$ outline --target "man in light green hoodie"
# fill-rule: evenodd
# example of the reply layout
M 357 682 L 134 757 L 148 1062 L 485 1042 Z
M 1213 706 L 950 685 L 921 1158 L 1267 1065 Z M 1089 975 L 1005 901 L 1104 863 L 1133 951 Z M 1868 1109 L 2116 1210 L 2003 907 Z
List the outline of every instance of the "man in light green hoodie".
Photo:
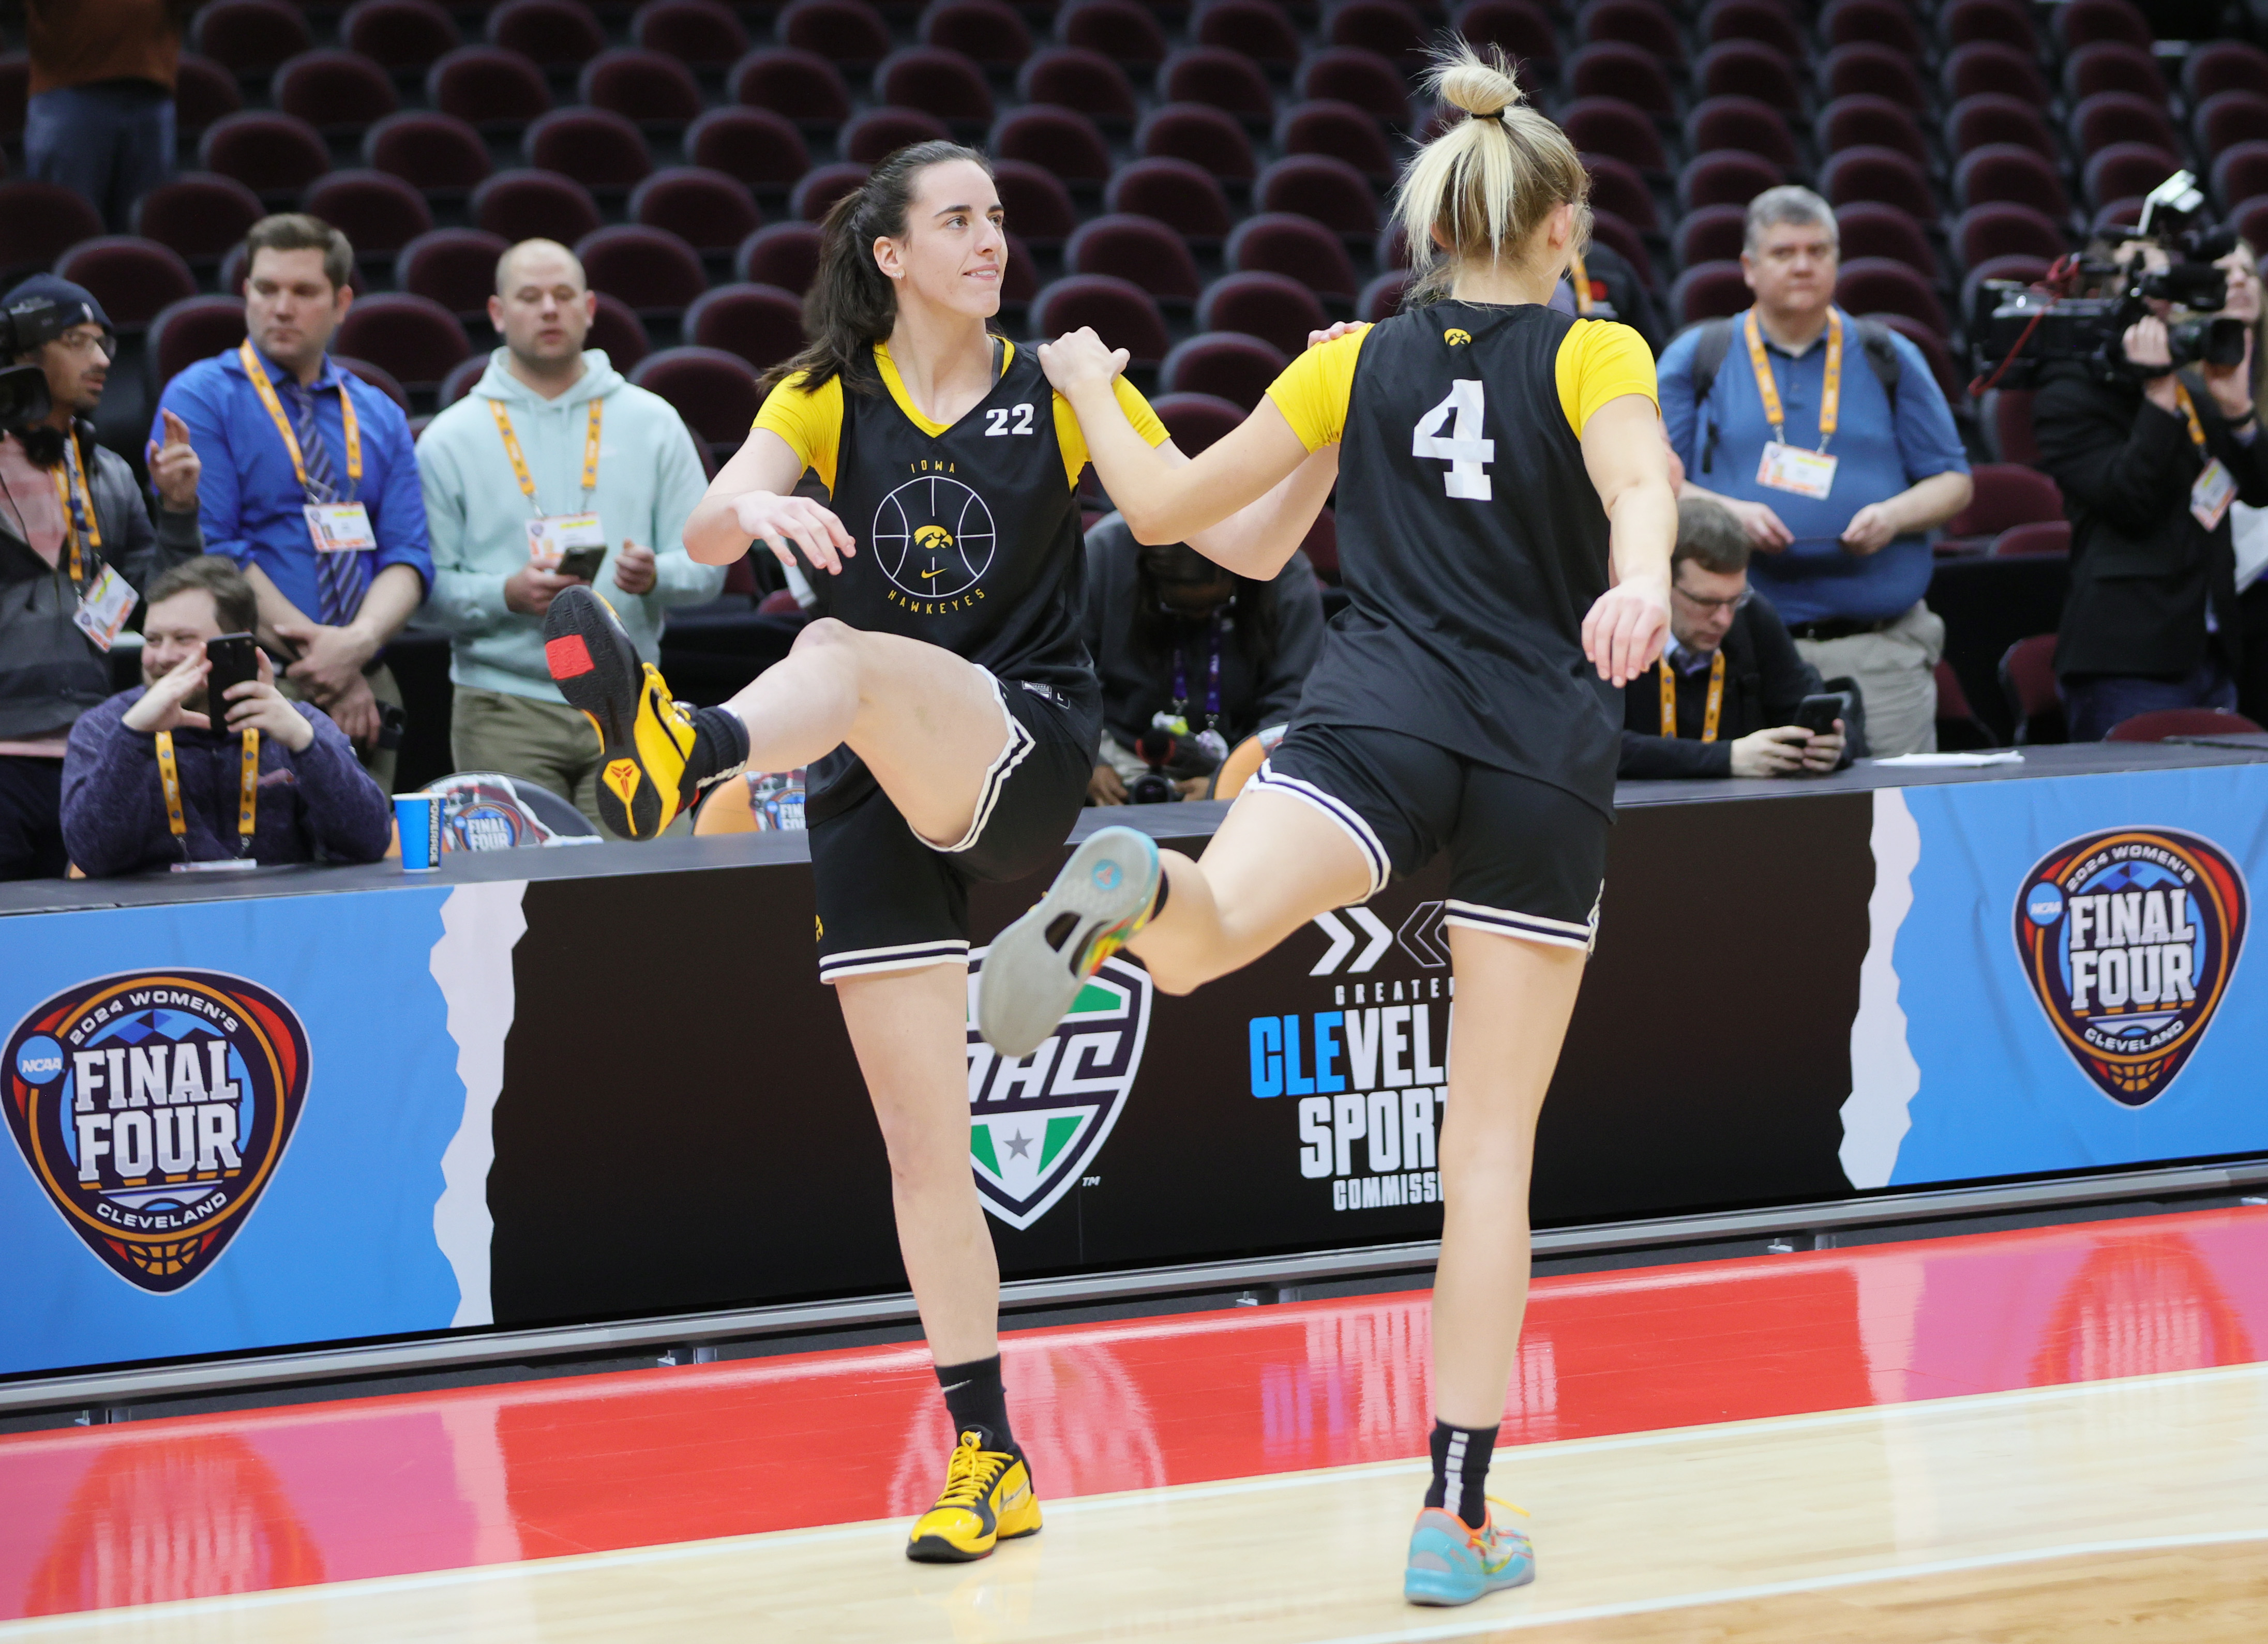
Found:
M 544 664 L 542 617 L 557 591 L 587 579 L 611 604 L 644 656 L 654 656 L 666 610 L 717 598 L 725 572 L 688 558 L 680 532 L 707 484 L 692 435 L 666 401 L 625 381 L 602 352 L 582 348 L 596 307 L 579 262 L 565 246 L 539 239 L 517 244 L 500 261 L 489 315 L 504 341 L 471 393 L 433 418 L 416 444 L 435 571 L 422 619 L 453 635 L 453 755 L 457 769 L 495 771 L 533 781 L 568 798 L 595 824 L 600 742 L 586 717 L 566 707 Z

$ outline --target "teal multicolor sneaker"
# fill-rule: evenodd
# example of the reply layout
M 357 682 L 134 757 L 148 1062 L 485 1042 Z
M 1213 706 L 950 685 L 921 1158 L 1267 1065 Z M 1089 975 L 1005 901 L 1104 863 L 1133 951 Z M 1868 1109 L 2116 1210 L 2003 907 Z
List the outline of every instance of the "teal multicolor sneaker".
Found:
M 1535 1579 L 1531 1539 L 1521 1530 L 1497 1527 L 1491 1512 L 1489 1522 L 1475 1531 L 1446 1509 L 1429 1508 L 1420 1512 L 1412 1533 L 1405 1570 L 1404 1594 L 1409 1603 L 1444 1606 L 1468 1604 L 1491 1591 L 1524 1585 Z
M 1160 851 L 1150 836 L 1125 826 L 1100 829 L 1076 849 L 1039 903 L 1000 933 L 985 955 L 978 982 L 977 1018 L 982 1036 L 1005 1058 L 1027 1056 L 1053 1032 L 1088 977 L 1145 926 L 1160 888 Z

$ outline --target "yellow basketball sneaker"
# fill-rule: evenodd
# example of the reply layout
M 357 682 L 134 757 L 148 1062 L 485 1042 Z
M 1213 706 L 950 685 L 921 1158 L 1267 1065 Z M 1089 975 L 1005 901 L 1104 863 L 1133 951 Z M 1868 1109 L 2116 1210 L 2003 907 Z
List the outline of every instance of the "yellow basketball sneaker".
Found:
M 985 1450 L 979 1431 L 963 1431 L 949 1459 L 946 1483 L 935 1506 L 916 1521 L 909 1536 L 906 1554 L 916 1562 L 964 1562 L 987 1557 L 998 1541 L 1035 1534 L 1042 1527 L 1041 1511 L 1025 1461 L 1012 1453 Z
M 634 643 L 606 602 L 585 587 L 562 590 L 546 613 L 544 629 L 547 667 L 568 704 L 585 714 L 599 736 L 602 749 L 597 798 L 601 818 L 611 832 L 623 840 L 652 840 L 664 831 L 681 811 L 689 808 L 700 787 L 721 774 L 697 768 L 700 739 L 689 712 L 672 699 L 659 670 L 640 660 Z

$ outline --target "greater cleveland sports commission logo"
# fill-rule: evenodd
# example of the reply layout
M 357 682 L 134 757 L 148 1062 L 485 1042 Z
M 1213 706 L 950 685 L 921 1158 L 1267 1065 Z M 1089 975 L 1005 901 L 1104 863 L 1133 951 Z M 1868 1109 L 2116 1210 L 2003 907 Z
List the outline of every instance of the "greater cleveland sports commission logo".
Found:
M 231 975 L 188 970 L 126 972 L 84 982 L 46 1001 L 18 1024 L 0 1062 L 8 1124 L 27 1166 L 70 1227 L 115 1273 L 145 1292 L 172 1293 L 200 1278 L 244 1224 L 289 1143 L 307 1090 L 310 1050 L 303 1024 L 290 1006 L 269 991 Z
M 2220 848 L 2199 836 L 2175 830 L 2121 828 L 2082 835 L 2053 850 L 2027 876 L 2014 907 L 2014 935 L 2028 979 L 2065 1048 L 2104 1095 L 2129 1108 L 2144 1106 L 2162 1094 L 2195 1051 L 2226 993 L 2243 943 L 2250 900 L 2242 872 Z

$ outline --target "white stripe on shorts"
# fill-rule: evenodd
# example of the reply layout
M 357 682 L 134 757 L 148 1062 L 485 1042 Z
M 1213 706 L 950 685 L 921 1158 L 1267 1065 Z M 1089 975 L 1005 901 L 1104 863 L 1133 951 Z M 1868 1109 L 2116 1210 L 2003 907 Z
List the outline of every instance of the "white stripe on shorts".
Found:
M 1302 800 L 1322 811 L 1348 833 L 1366 856 L 1371 870 L 1371 883 L 1364 900 L 1376 895 L 1387 884 L 1392 869 L 1388 854 L 1366 820 L 1351 806 L 1312 783 L 1274 772 L 1271 760 L 1264 760 L 1252 783 Z
M 819 963 L 820 980 L 827 985 L 849 977 L 922 968 L 942 963 L 966 963 L 969 943 L 963 939 L 946 939 L 845 951 L 822 957 Z
M 1011 774 L 1036 745 L 1035 738 L 1008 709 L 1001 681 L 988 673 L 1008 735 L 999 754 L 987 769 L 980 785 L 977 802 L 969 826 L 959 841 L 943 845 L 924 838 L 922 842 L 947 855 L 968 851 L 978 842 Z
M 1453 899 L 1445 902 L 1445 923 L 1584 951 L 1590 950 L 1595 940 L 1595 923 L 1578 923 L 1506 910 L 1494 909 Z

